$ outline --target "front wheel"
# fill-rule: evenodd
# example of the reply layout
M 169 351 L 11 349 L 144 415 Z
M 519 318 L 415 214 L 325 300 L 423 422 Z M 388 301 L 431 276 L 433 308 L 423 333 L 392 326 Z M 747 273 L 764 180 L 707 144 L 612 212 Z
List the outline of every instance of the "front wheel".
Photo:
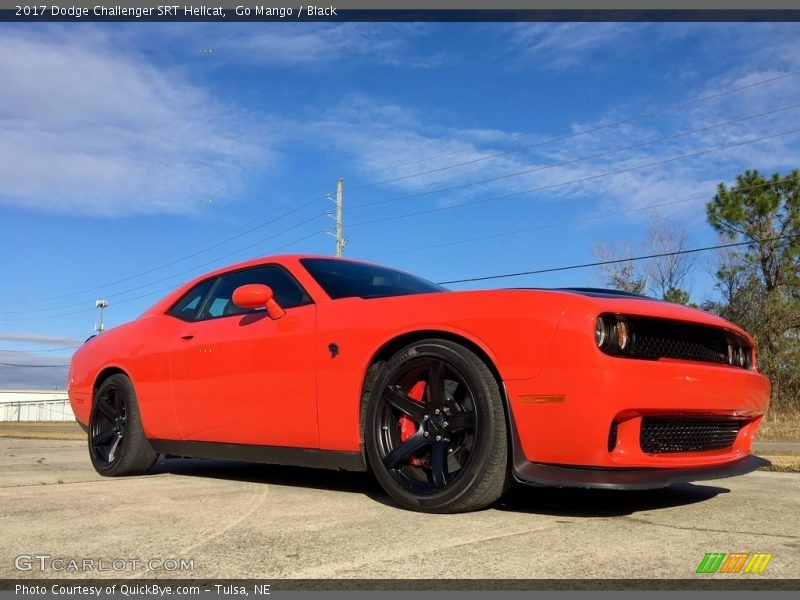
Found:
M 90 418 L 88 441 L 91 460 L 96 471 L 105 476 L 116 476 L 142 474 L 148 471 L 156 461 L 158 457 L 144 434 L 134 388 L 129 378 L 122 374 L 114 374 L 103 381 L 95 393 L 94 403 Z
M 384 490 L 403 507 L 423 512 L 452 513 L 479 510 L 495 502 L 502 494 L 509 478 L 506 422 L 500 390 L 497 381 L 485 363 L 473 351 L 447 340 L 431 339 L 415 343 L 403 349 L 384 365 L 371 391 L 365 415 L 365 449 L 373 472 Z

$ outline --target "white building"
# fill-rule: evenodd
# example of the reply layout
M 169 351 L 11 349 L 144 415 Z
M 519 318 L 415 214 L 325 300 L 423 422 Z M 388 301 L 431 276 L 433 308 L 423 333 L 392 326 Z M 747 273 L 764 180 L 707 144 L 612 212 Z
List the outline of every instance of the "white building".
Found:
M 6 390 L 0 389 L 0 421 L 73 421 L 75 417 L 69 403 L 67 392 L 63 390 L 26 390 L 22 389 L 14 390 Z

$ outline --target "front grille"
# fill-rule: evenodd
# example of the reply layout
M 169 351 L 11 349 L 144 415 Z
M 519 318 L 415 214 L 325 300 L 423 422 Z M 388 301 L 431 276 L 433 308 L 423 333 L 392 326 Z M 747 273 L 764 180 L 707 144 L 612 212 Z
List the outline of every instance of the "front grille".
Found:
M 631 346 L 624 354 L 631 357 L 648 359 L 671 358 L 723 364 L 728 364 L 728 338 L 725 331 L 714 327 L 656 319 L 630 318 L 632 334 Z
M 716 450 L 728 448 L 733 445 L 741 429 L 746 421 L 726 418 L 684 417 L 644 417 L 641 422 L 640 445 L 643 452 L 650 453 L 690 452 Z

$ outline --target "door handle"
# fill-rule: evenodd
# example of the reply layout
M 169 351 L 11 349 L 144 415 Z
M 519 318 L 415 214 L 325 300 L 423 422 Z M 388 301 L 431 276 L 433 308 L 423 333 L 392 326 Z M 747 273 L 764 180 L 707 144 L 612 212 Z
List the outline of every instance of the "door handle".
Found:
M 181 339 L 186 340 L 190 340 L 194 338 L 194 334 L 186 334 L 181 336 Z

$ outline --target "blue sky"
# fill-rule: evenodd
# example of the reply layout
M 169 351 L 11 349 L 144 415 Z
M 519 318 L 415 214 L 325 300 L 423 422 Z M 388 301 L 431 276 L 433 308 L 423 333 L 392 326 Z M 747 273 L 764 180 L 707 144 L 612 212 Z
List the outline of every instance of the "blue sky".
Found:
M 665 23 L 387 24 L 81 24 L 0 25 L 0 270 L 0 362 L 20 364 L 66 364 L 72 347 L 90 335 L 96 319 L 95 298 L 108 298 L 107 326 L 131 320 L 170 288 L 213 267 L 275 252 L 333 253 L 329 199 L 338 177 L 345 177 L 346 256 L 383 262 L 438 281 L 593 261 L 595 243 L 627 245 L 635 252 L 642 247 L 647 216 L 653 211 L 685 227 L 691 247 L 718 241 L 705 220 L 704 205 L 720 181 L 729 181 L 745 168 L 784 172 L 799 166 L 800 132 L 744 144 L 740 142 L 800 128 L 800 76 L 777 77 L 800 70 L 800 24 Z M 478 287 L 601 285 L 597 269 L 488 282 Z M 64 385 L 65 369 L 0 367 L 0 386 Z M 699 302 L 713 296 L 708 259 L 698 259 L 691 281 L 692 298 Z M 775 81 L 644 117 L 638 115 L 770 79 Z

